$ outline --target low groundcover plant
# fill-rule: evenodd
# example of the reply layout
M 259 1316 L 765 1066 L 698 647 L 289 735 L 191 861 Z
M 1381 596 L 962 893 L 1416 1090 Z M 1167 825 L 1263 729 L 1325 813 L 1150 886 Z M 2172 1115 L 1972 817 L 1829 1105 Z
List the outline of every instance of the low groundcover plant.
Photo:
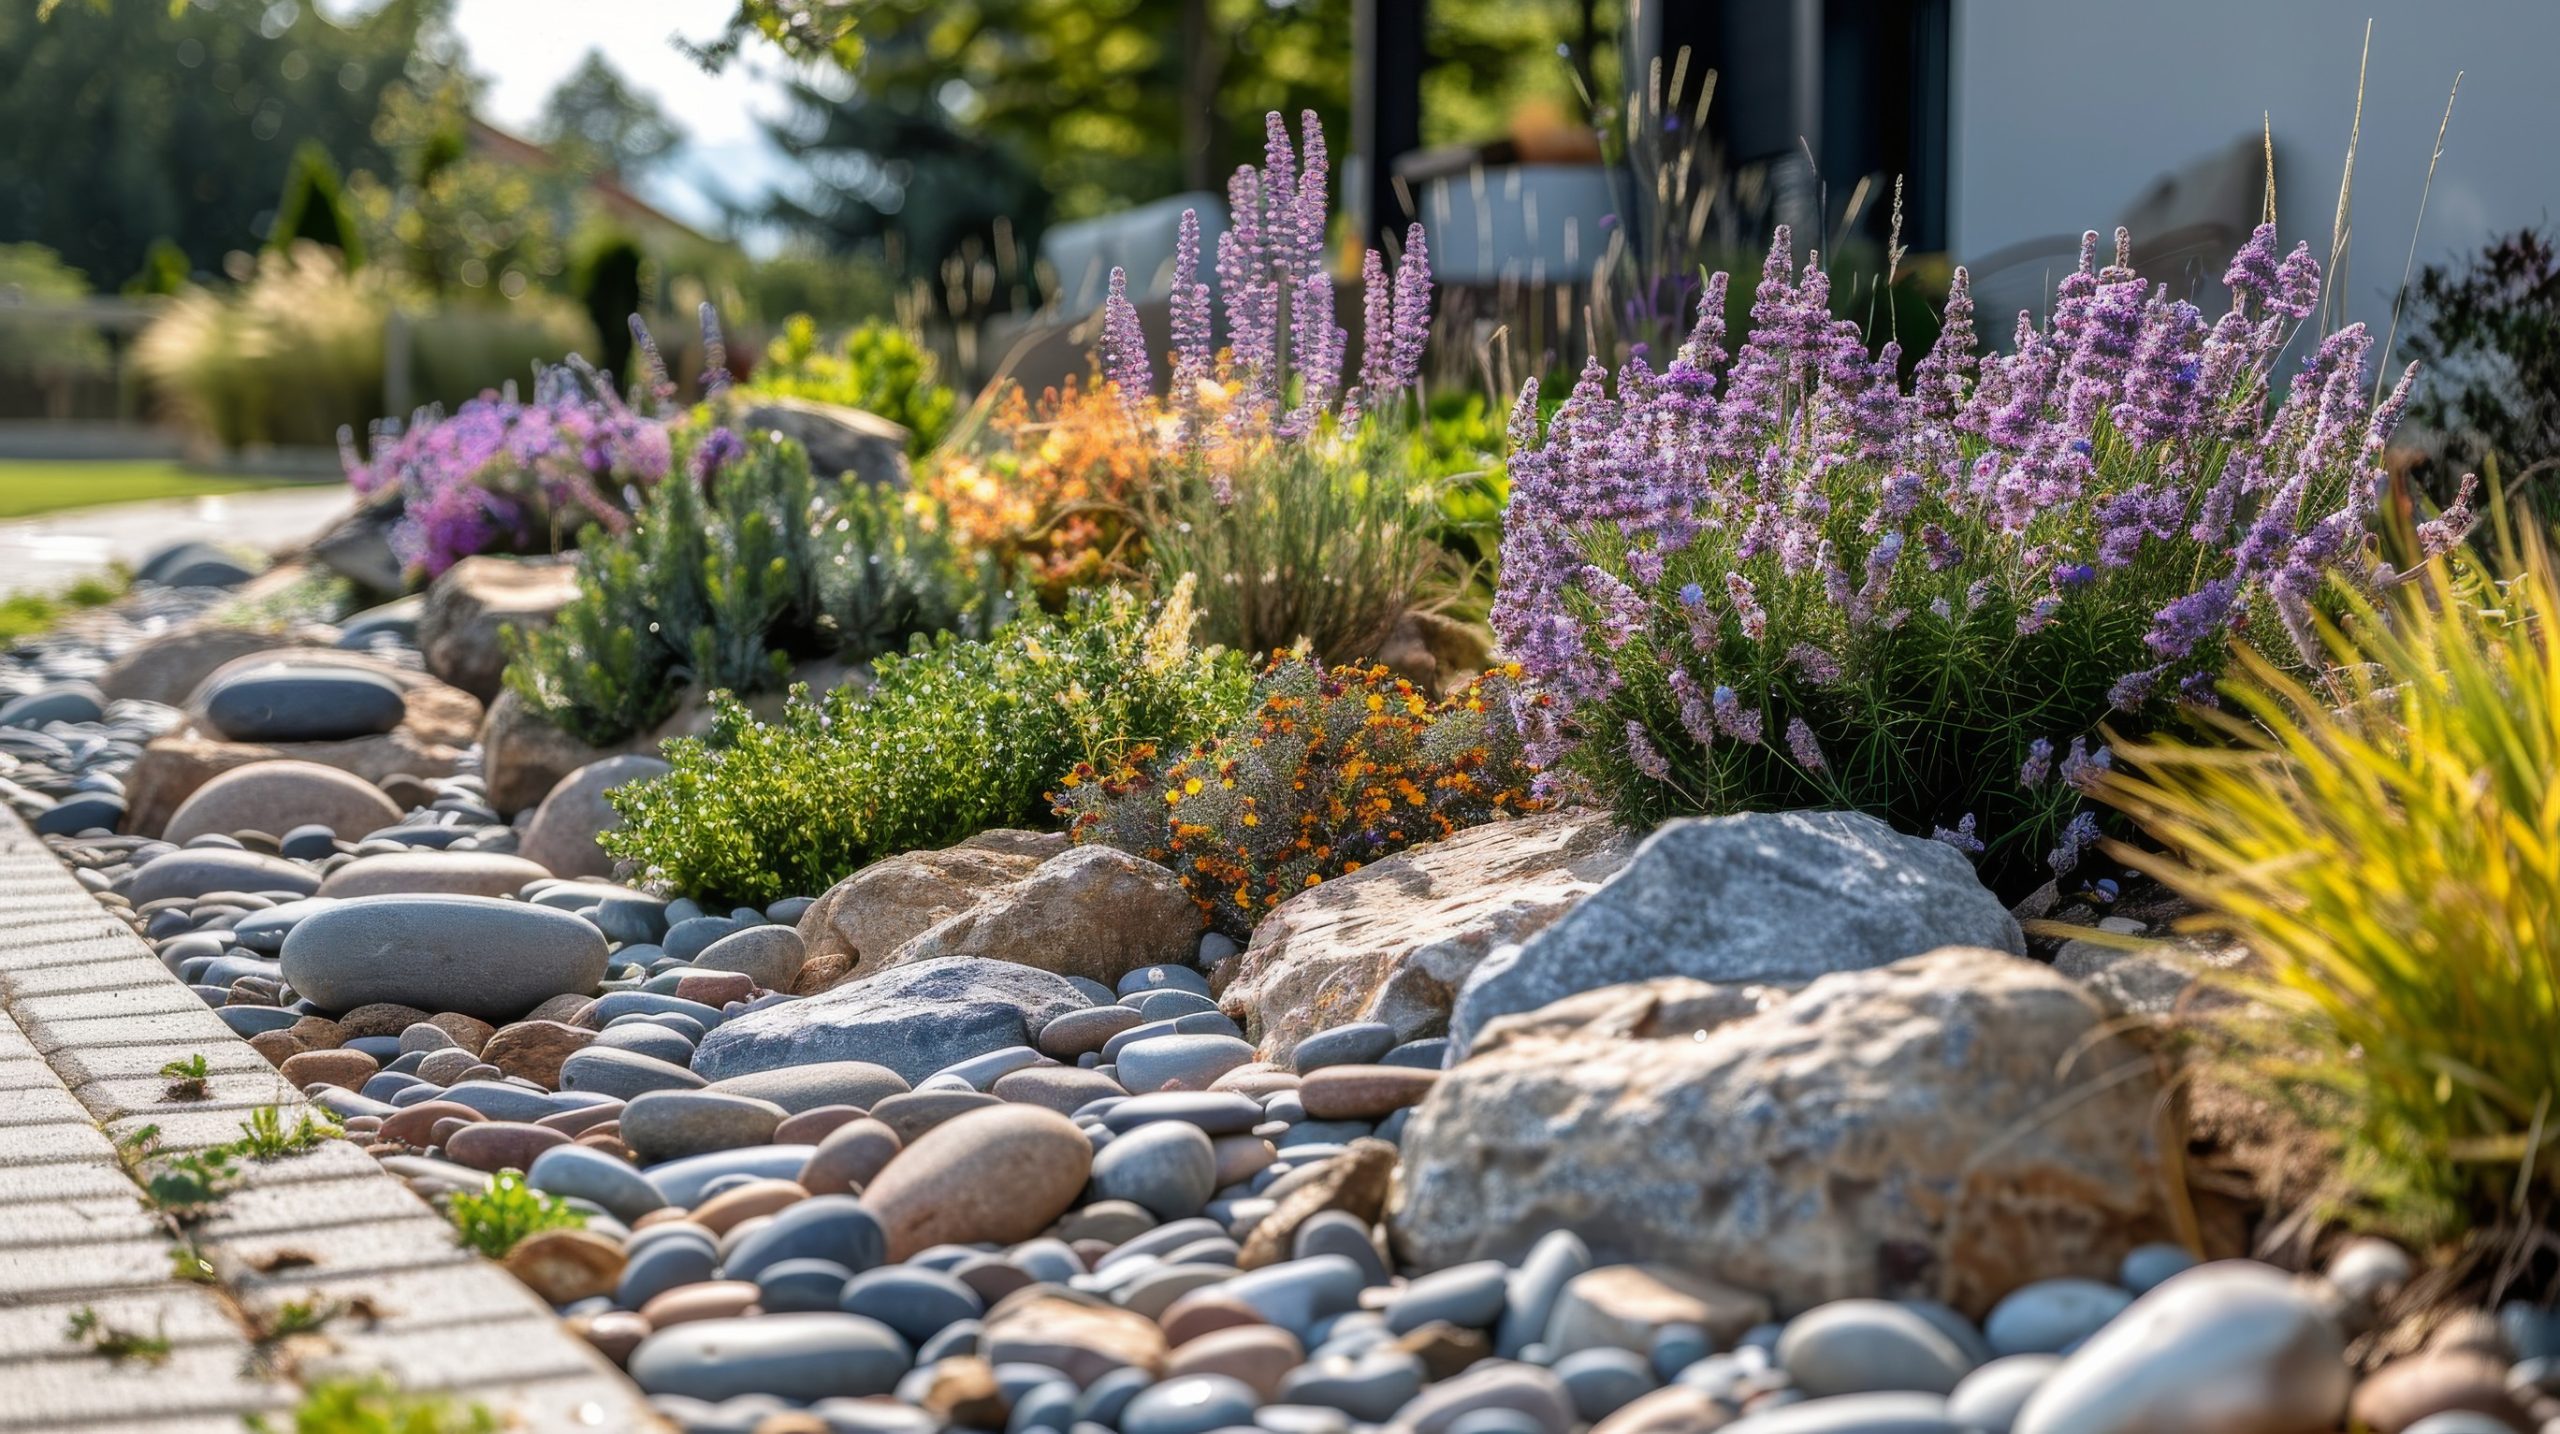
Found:
M 2099 831 L 2081 791 L 2108 759 L 2092 742 L 2102 720 L 2139 730 L 2181 700 L 2206 701 L 2233 638 L 2296 668 L 2321 663 L 2315 613 L 2334 600 L 2333 577 L 2365 590 L 2395 577 L 2368 540 L 2387 483 L 2379 457 L 2410 391 L 2408 378 L 2377 408 L 2368 400 L 2368 333 L 2352 326 L 2319 340 L 2273 405 L 2270 376 L 2317 301 L 2321 275 L 2305 246 L 2281 255 L 2268 225 L 2241 250 L 2224 276 L 2233 305 L 2216 321 L 2131 272 L 2120 230 L 2115 264 L 2099 266 L 2094 233 L 2041 328 L 2020 314 L 2013 353 L 1977 359 L 1967 279 L 1956 273 L 1940 338 L 1904 386 L 1893 344 L 1871 356 L 1856 324 L 1832 318 L 1818 256 L 1796 270 L 1784 230 L 1766 260 L 1746 341 L 1726 359 L 1721 274 L 1700 303 L 1698 325 L 1662 374 L 1632 363 L 1612 386 L 1595 364 L 1542 433 L 1528 392 L 1517 411 L 1495 632 L 1550 704 L 1523 710 L 1533 760 L 1588 784 L 1632 822 L 1683 812 L 1823 806 L 1856 807 L 1979 854 L 1993 884 L 2013 888 L 2074 868 Z M 2421 532 L 2428 553 L 2447 547 L 2467 518 L 2457 510 Z
M 777 721 L 761 722 L 739 703 L 723 701 L 708 736 L 668 742 L 669 774 L 610 794 L 624 825 L 601 838 L 611 852 L 635 860 L 645 878 L 686 894 L 762 904 L 787 895 L 814 895 L 880 856 L 955 842 L 990 827 L 1037 824 L 1048 815 L 1047 790 L 1076 763 L 1111 764 L 1137 743 L 1185 744 L 1231 720 L 1245 703 L 1247 676 L 1235 657 L 1194 646 L 1190 584 L 1181 584 L 1155 609 L 1116 588 L 1078 594 L 1061 616 L 1033 610 L 983 641 L 945 634 L 877 662 L 870 685 L 849 684 L 815 699 L 797 690 Z

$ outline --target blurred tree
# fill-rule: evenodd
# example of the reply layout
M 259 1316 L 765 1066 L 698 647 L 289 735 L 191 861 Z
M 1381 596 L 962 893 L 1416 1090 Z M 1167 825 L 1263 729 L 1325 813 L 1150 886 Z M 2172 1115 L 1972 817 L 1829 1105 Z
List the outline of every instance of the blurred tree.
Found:
M 777 201 L 770 216 L 855 246 L 896 236 L 909 275 L 936 274 L 959 235 L 991 239 L 992 214 L 1010 214 L 1015 240 L 1029 250 L 1047 218 L 1085 218 L 1191 187 L 1219 188 L 1235 166 L 1260 157 L 1264 112 L 1316 109 L 1340 147 L 1348 144 L 1349 0 L 858 0 L 862 50 L 847 95 L 801 85 L 796 113 L 774 127 L 775 138 L 813 171 L 810 192 Z
M 219 270 L 228 251 L 254 249 L 271 227 L 273 207 L 298 146 L 315 140 L 353 169 L 385 162 L 372 130 L 384 89 L 407 74 L 430 76 L 452 69 L 458 56 L 445 22 L 450 0 L 388 0 L 341 24 L 293 0 L 193 0 L 174 9 L 166 0 L 88 0 L 40 17 L 34 5 L 0 6 L 0 240 L 34 241 L 58 251 L 66 262 L 115 286 L 141 269 L 155 241 L 165 239 L 183 253 L 189 270 Z
M 2416 285 L 2418 328 L 2405 344 L 2407 356 L 2421 365 L 2421 387 L 2408 413 L 2428 439 L 2425 477 L 2438 498 L 2449 500 L 2464 473 L 2484 471 L 2495 460 L 2506 482 L 2524 478 L 2535 505 L 2546 514 L 2560 513 L 2560 484 L 2548 467 L 2560 458 L 2560 249 L 2542 232 L 2529 228 L 2497 236 L 2457 265 L 2428 265 Z
M 615 376 L 630 377 L 629 361 L 633 344 L 628 321 L 643 311 L 647 297 L 643 282 L 646 257 L 638 243 L 619 231 L 600 231 L 586 239 L 572 272 L 571 291 L 584 307 L 599 337 L 598 365 Z
M 762 36 L 796 61 L 829 63 L 848 69 L 858 62 L 863 51 L 857 23 L 865 0 L 741 0 L 721 33 L 705 43 L 679 39 L 677 43 L 707 69 L 717 69 L 732 59 L 748 36 Z
M 373 136 L 385 154 L 381 169 L 356 172 L 346 186 L 359 231 L 369 252 L 438 294 L 513 299 L 556 280 L 566 268 L 562 235 L 570 226 L 582 181 L 527 147 L 524 157 L 501 157 L 476 151 L 472 142 L 473 85 L 459 75 L 445 72 L 421 84 L 398 84 L 386 90 Z
M 578 67 L 547 97 L 537 135 L 566 165 L 583 170 L 634 178 L 664 163 L 686 136 L 682 127 L 670 118 L 650 96 L 633 90 L 600 50 L 590 48 Z
M 296 241 L 310 241 L 339 251 L 349 268 L 362 267 L 365 250 L 343 192 L 340 176 L 326 149 L 317 140 L 307 140 L 296 150 L 269 239 L 270 247 L 287 250 Z

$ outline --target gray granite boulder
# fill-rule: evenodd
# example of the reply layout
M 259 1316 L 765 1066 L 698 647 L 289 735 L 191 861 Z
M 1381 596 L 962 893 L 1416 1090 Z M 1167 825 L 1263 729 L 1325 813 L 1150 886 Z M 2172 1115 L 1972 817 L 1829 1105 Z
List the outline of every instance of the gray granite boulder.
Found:
M 1497 952 L 1476 967 L 1456 999 L 1449 1032 L 1461 1056 L 1494 1017 L 1533 1010 L 1578 992 L 1672 975 L 1708 982 L 1798 986 L 1833 972 L 1870 969 L 1944 946 L 1973 946 L 2024 956 L 2025 942 L 2014 917 L 1977 879 L 1967 858 L 1948 844 L 1903 835 L 1864 813 L 1825 811 L 1753 814 L 1671 821 L 1655 831 L 1613 877 L 1523 944 Z
M 888 1068 L 912 1084 L 970 1057 L 1025 1044 L 1048 1019 L 1089 1004 L 1088 998 L 1063 976 L 1010 962 L 969 957 L 949 957 L 897 967 L 813 997 L 780 1003 L 727 1020 L 704 1038 L 692 1066 L 712 1080 L 820 1061 L 864 1061 Z

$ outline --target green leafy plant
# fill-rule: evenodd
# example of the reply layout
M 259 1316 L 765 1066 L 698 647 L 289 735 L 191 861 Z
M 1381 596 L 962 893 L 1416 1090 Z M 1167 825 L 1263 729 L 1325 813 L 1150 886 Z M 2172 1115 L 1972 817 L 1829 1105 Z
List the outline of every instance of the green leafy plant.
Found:
M 445 1199 L 445 1212 L 457 1231 L 461 1243 L 493 1260 L 503 1260 L 523 1239 L 541 1230 L 585 1227 L 587 1216 L 565 1201 L 527 1186 L 519 1172 L 503 1171 L 491 1176 L 482 1192 L 456 1192 Z
M 210 1074 L 206 1057 L 199 1053 L 182 1059 L 170 1061 L 161 1067 L 159 1073 L 168 1082 L 163 1098 L 173 1101 L 198 1101 L 206 1098 L 208 1081 Z
M 405 1394 L 377 1375 L 363 1379 L 334 1379 L 310 1385 L 291 1416 L 290 1434 L 497 1434 L 501 1424 L 487 1408 L 477 1403 L 459 1407 L 444 1397 Z M 254 1434 L 283 1434 L 279 1427 L 259 1415 L 246 1421 Z
M 270 1106 L 254 1110 L 241 1126 L 244 1135 L 230 1147 L 235 1153 L 256 1161 L 266 1162 L 308 1152 L 343 1133 L 335 1123 L 305 1108 L 291 1127 L 285 1125 L 281 1108 Z
M 64 1334 L 67 1341 L 84 1345 L 114 1363 L 132 1359 L 157 1364 L 165 1361 L 173 1351 L 170 1341 L 161 1334 L 145 1335 L 107 1323 L 92 1307 L 83 1306 L 69 1317 Z
M 655 724 L 672 711 L 683 687 L 747 693 L 780 685 L 795 658 L 841 652 L 859 658 L 919 632 L 958 627 L 971 616 L 975 595 L 946 539 L 912 514 L 894 491 L 814 480 L 801 447 L 771 434 L 746 442 L 717 427 L 694 440 L 690 462 L 695 482 L 676 476 L 653 487 L 627 531 L 582 550 L 578 594 L 544 631 L 511 634 L 507 685 L 553 724 L 591 744 L 608 745 Z
M 955 391 L 937 381 L 937 359 L 904 328 L 878 320 L 868 321 L 851 330 L 835 350 L 822 345 L 816 323 L 808 314 L 794 314 L 787 321 L 747 385 L 748 392 L 807 399 L 859 409 L 900 424 L 909 431 L 909 454 L 919 457 L 933 449 L 951 429 L 958 408 Z
M 84 578 L 53 594 L 22 592 L 0 597 L 0 648 L 50 630 L 70 613 L 102 606 L 121 596 L 129 586 L 129 576 L 120 571 L 106 577 Z
M 1046 789 L 1078 762 L 1106 766 L 1140 745 L 1176 746 L 1223 726 L 1241 711 L 1248 685 L 1241 661 L 1192 644 L 1191 584 L 1182 583 L 1155 609 L 1116 589 L 1078 594 L 1062 616 L 1031 612 L 984 641 L 944 635 L 878 662 L 868 691 L 846 686 L 817 699 L 797 691 L 777 721 L 761 722 L 737 703 L 724 703 L 709 736 L 668 742 L 672 773 L 610 794 L 624 824 L 605 838 L 612 852 L 638 861 L 648 879 L 694 895 L 755 902 L 820 891 L 874 859 L 905 850 L 948 844 L 990 827 L 1035 824 L 1047 815 Z
M 1293 894 L 1388 855 L 1503 816 L 1543 810 L 1548 803 L 1532 794 L 1511 705 L 1517 695 L 1517 667 L 1486 674 L 1439 702 L 1383 667 L 1330 669 L 1302 655 L 1285 655 L 1255 681 L 1253 707 L 1231 728 L 1183 753 L 1160 757 L 1154 746 L 1135 746 L 1115 768 L 1082 763 L 1066 775 L 1054 801 L 1074 840 L 1111 845 L 1169 866 L 1217 929 L 1241 940 L 1262 916 Z
M 2343 618 L 2321 626 L 2331 665 L 2316 684 L 2249 654 L 2225 689 L 2234 710 L 2205 717 L 2208 740 L 2163 739 L 2124 749 L 2125 764 L 2099 789 L 2169 849 L 2119 853 L 2206 909 L 2205 924 L 2237 935 L 2262 967 L 2243 987 L 2259 1001 L 2230 1026 L 2232 1070 L 2273 1082 L 2338 1139 L 2332 1214 L 2422 1241 L 2484 1223 L 2537 1231 L 2560 1189 L 2560 838 L 2560 589 L 2547 540 L 2533 532 L 2484 570 L 2429 568 L 2394 592 L 2343 595 Z
M 170 1248 L 171 1277 L 179 1282 L 198 1285 L 210 1285 L 218 1282 L 218 1271 L 192 1239 L 180 1238 Z

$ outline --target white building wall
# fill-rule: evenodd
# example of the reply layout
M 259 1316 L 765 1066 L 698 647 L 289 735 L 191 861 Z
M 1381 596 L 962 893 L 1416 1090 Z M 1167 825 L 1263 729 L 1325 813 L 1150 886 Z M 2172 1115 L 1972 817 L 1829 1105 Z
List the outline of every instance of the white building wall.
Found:
M 2420 266 L 2478 246 L 2491 232 L 2560 222 L 2560 0 L 2142 0 L 1956 0 L 1950 247 L 1966 261 L 2049 235 L 2111 229 L 2129 203 L 2158 177 L 2259 132 L 2263 112 L 2273 118 L 2280 232 L 2326 258 L 2356 98 L 2357 67 L 2368 15 L 2373 21 L 2345 283 L 2350 315 L 2381 333 L 2389 322 L 2444 105 L 2457 69 L 2465 74 L 2416 249 Z

